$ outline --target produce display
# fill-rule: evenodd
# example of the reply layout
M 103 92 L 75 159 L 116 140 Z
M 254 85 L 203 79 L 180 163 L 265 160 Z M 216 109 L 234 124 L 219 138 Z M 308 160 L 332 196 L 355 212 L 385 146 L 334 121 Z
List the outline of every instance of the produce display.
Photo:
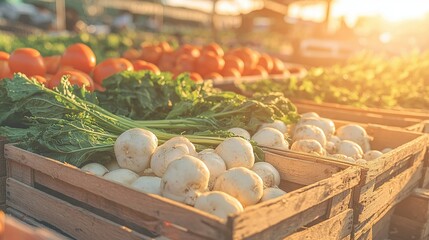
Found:
M 365 54 L 354 57 L 346 63 L 325 68 L 311 68 L 304 79 L 290 78 L 280 82 L 265 80 L 248 84 L 244 83 L 243 90 L 249 92 L 263 92 L 280 91 L 290 98 L 309 99 L 318 102 L 330 102 L 363 107 L 400 108 L 429 109 L 428 87 L 429 71 L 429 52 L 413 53 L 395 57 L 386 57 L 369 54 Z

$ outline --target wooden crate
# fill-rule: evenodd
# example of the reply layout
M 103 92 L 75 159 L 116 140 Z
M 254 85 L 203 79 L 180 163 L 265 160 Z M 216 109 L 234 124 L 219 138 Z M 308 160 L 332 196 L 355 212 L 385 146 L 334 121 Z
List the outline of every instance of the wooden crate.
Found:
M 5 240 L 64 240 L 69 239 L 41 225 L 34 221 L 35 224 L 39 224 L 36 226 L 32 226 L 10 215 L 6 215 L 5 213 L 0 211 L 0 239 Z
M 316 112 L 321 116 L 327 118 L 368 124 L 368 123 L 388 126 L 405 128 L 411 126 L 420 127 L 421 122 L 425 120 L 429 120 L 429 114 L 417 113 L 413 114 L 412 112 L 378 109 L 364 109 L 337 104 L 331 104 L 327 103 L 319 104 L 313 102 L 302 100 L 292 100 L 300 113 L 311 112 Z
M 289 153 L 284 156 L 267 153 L 266 160 L 275 166 L 281 174 L 282 182 L 280 187 L 288 192 L 285 196 L 249 207 L 242 213 L 229 217 L 226 221 L 196 209 L 159 196 L 145 194 L 81 171 L 74 167 L 18 148 L 12 145 L 5 145 L 5 154 L 9 167 L 9 177 L 7 183 L 7 205 L 39 220 L 47 222 L 62 230 L 71 236 L 80 239 L 140 239 L 143 234 L 155 233 L 151 237 L 160 235 L 174 239 L 282 239 L 286 237 L 290 239 L 350 239 L 353 223 L 353 212 L 351 208 L 352 192 L 360 180 L 361 168 L 326 159 L 319 159 L 311 156 Z
M 5 203 L 6 195 L 5 197 L 6 191 L 5 193 L 6 177 L 7 172 L 6 169 L 6 162 L 4 156 L 4 146 L 6 142 L 6 139 L 0 136 L 0 210 L 2 209 L 2 205 L 6 204 Z
M 371 144 L 372 148 L 381 150 L 387 147 L 394 148 L 391 152 L 385 154 L 373 161 L 369 161 L 366 166 L 369 170 L 363 170 L 363 174 L 361 183 L 354 194 L 354 213 L 355 217 L 354 228 L 354 239 L 368 239 L 368 231 L 371 231 L 395 205 L 410 195 L 414 189 L 418 187 L 423 176 L 425 155 L 428 143 L 428 136 L 424 134 L 407 131 L 402 129 L 370 124 L 361 124 L 370 136 L 374 137 L 374 140 Z M 335 121 L 336 127 L 349 123 L 344 121 Z
M 403 201 L 396 207 L 392 220 L 392 230 L 391 235 L 393 239 L 414 239 L 418 240 L 429 239 L 429 189 L 415 189 L 412 195 Z

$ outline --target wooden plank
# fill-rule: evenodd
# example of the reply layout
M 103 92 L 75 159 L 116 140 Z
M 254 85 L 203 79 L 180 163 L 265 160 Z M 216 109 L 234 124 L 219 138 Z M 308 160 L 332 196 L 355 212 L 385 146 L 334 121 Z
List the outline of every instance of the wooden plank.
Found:
M 226 227 L 225 223 L 222 219 L 189 206 L 184 205 L 162 197 L 139 192 L 120 184 L 108 181 L 102 178 L 81 171 L 77 168 L 18 148 L 8 143 L 5 147 L 5 157 L 11 161 L 17 162 L 44 173 L 54 178 L 71 184 L 79 188 L 81 188 L 119 204 L 127 203 L 127 207 L 134 210 L 145 214 L 186 228 L 190 231 L 196 234 L 212 238 L 220 239 L 230 234 Z
M 391 222 L 391 235 L 393 238 L 402 239 L 424 239 L 424 237 L 428 236 L 423 234 L 425 234 L 424 224 L 402 216 L 397 215 L 393 215 Z
M 34 177 L 32 168 L 14 161 L 11 161 L 7 164 L 9 164 L 9 170 L 8 175 L 21 182 L 26 184 L 30 186 L 34 186 Z
M 281 197 L 246 208 L 246 211 L 236 216 L 231 217 L 228 219 L 234 227 L 234 236 L 239 238 L 255 234 L 292 216 L 321 203 L 341 193 L 346 190 L 351 189 L 359 183 L 360 177 L 359 175 L 360 171 L 358 167 L 352 167 L 336 174 L 329 178 L 290 193 Z
M 52 195 L 63 200 L 68 201 L 58 194 L 59 193 L 73 199 L 71 203 L 78 206 L 86 209 L 93 213 L 117 223 L 128 227 L 132 229 L 140 231 L 144 228 L 148 230 L 162 235 L 179 237 L 182 239 L 188 239 L 201 238 L 201 236 L 197 236 L 189 232 L 185 229 L 179 229 L 173 225 L 164 222 L 158 219 L 133 210 L 123 205 L 114 202 L 94 194 L 90 192 L 54 178 L 37 171 L 35 173 L 35 182 L 36 186 L 40 185 L 56 192 L 50 193 Z M 144 232 L 144 234 L 148 235 L 152 234 L 149 232 Z
M 281 179 L 284 180 L 304 185 L 309 185 L 322 180 L 330 177 L 334 174 L 342 170 L 342 168 L 335 166 L 326 165 L 325 163 L 319 163 L 312 161 L 298 160 L 294 158 L 290 158 L 275 154 L 271 153 L 265 153 L 265 161 L 271 164 L 279 171 Z
M 8 177 L 4 176 L 2 177 L 0 177 L 0 204 L 4 204 L 6 200 L 6 178 Z
M 425 161 L 426 166 L 424 170 L 422 181 L 421 187 L 424 188 L 429 188 L 429 167 L 427 167 L 427 165 L 429 161 L 429 159 L 426 159 Z
M 386 232 L 381 232 L 384 230 L 389 231 L 386 229 L 386 225 L 389 225 L 391 216 L 392 216 L 393 210 L 395 206 L 393 204 L 388 206 L 387 206 L 379 211 L 368 219 L 364 226 L 360 228 L 356 228 L 356 224 L 353 230 L 354 231 L 353 238 L 357 240 L 366 240 L 379 239 L 374 237 L 378 234 L 382 235 Z
M 0 177 L 5 176 L 6 176 L 6 164 L 4 156 L 4 146 L 7 142 L 5 138 L 0 136 Z
M 402 200 L 411 194 L 413 189 L 418 185 L 418 182 L 421 177 L 422 173 L 423 166 L 420 165 L 406 171 L 399 175 L 395 178 L 386 183 L 375 191 L 371 198 L 364 202 L 359 202 L 360 206 L 357 207 L 356 213 L 358 216 L 358 222 L 363 222 L 375 213 L 381 209 L 383 209 L 386 205 L 395 204 Z
M 123 226 L 118 225 L 108 220 L 102 218 L 85 210 L 53 197 L 13 179 L 9 178 L 7 181 L 8 194 L 7 205 L 17 209 L 20 211 L 33 217 L 40 221 L 46 222 L 62 230 L 71 236 L 78 239 L 113 239 L 131 239 L 150 239 L 142 235 Z
M 320 223 L 303 230 L 291 235 L 286 238 L 288 240 L 309 240 L 332 239 L 342 239 L 346 238 L 351 234 L 353 223 L 353 210 L 349 209 L 339 214 Z
M 372 235 L 373 239 L 388 239 L 389 235 L 390 225 L 394 210 L 394 208 L 392 208 L 383 215 L 385 216 L 381 217 L 373 226 L 372 229 Z
M 327 218 L 331 218 L 345 211 L 351 207 L 352 189 L 349 189 L 333 197 L 330 202 L 330 206 L 326 216 Z

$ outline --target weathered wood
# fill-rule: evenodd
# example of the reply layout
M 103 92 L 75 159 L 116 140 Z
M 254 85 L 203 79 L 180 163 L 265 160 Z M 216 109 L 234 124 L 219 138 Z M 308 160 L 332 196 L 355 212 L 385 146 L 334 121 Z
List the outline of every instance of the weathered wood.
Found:
M 425 165 L 422 181 L 421 186 L 423 188 L 427 188 L 425 189 L 429 188 L 429 167 L 427 166 L 429 162 L 429 161 L 428 157 L 429 159 L 429 154 L 427 154 L 428 158 L 427 156 L 425 162 L 426 167 Z
M 6 200 L 6 178 L 8 177 L 4 176 L 2 177 L 0 177 L 0 204 L 4 204 Z
M 4 156 L 4 146 L 7 142 L 5 138 L 0 136 L 0 177 L 5 176 L 6 176 L 6 164 Z
M 81 171 L 77 168 L 18 148 L 8 143 L 5 147 L 5 154 L 6 158 L 27 166 L 33 169 L 44 173 L 56 179 L 72 184 L 78 188 L 82 188 L 88 191 L 117 203 L 122 204 L 126 202 L 129 208 L 156 218 L 185 227 L 192 232 L 200 235 L 218 239 L 229 235 L 226 227 L 222 220 L 212 215 L 162 197 L 139 192 L 114 182 L 107 181 L 104 179 Z
M 351 207 L 352 189 L 349 189 L 335 196 L 331 199 L 330 206 L 326 216 L 329 218 L 333 217 L 345 211 Z
M 353 210 L 349 209 L 327 220 L 291 235 L 286 239 L 291 240 L 309 240 L 332 239 L 342 239 L 346 238 L 350 239 L 350 235 L 352 230 L 353 220 Z
M 406 217 L 413 220 L 421 222 L 425 222 L 429 220 L 429 198 L 427 198 L 427 195 L 423 195 L 423 197 L 421 197 L 419 192 L 416 193 L 417 188 L 412 194 L 412 195 L 405 199 L 401 202 L 398 205 L 395 211 L 395 215 Z M 429 190 L 425 189 L 422 189 L 427 193 Z
M 274 225 L 302 211 L 317 205 L 341 193 L 345 190 L 350 189 L 357 185 L 360 179 L 359 175 L 360 171 L 358 167 L 352 167 L 334 175 L 330 178 L 321 181 L 290 193 L 281 197 L 246 208 L 246 211 L 238 215 L 228 219 L 234 227 L 234 236 L 241 237 L 255 234 L 270 226 Z M 268 211 L 271 214 L 263 214 Z M 254 221 L 254 219 L 258 219 L 258 221 Z
M 149 238 L 123 226 L 118 225 L 108 220 L 104 219 L 81 208 L 79 208 L 42 192 L 13 179 L 9 178 L 7 181 L 8 194 L 7 205 L 17 209 L 22 212 L 31 216 L 40 221 L 48 222 L 73 237 L 79 239 L 112 239 L 116 239 L 120 240 L 125 239 L 149 239 Z
M 393 215 L 391 222 L 391 237 L 394 239 L 414 239 L 419 240 L 428 239 L 429 237 L 429 228 L 428 223 L 423 223 L 401 216 L 397 215 Z
M 8 173 L 9 177 L 12 177 L 17 180 L 30 186 L 34 186 L 34 172 L 32 168 L 18 162 L 12 161 L 8 163 L 9 167 L 9 171 Z
M 411 194 L 413 189 L 418 186 L 418 182 L 422 175 L 423 166 L 419 165 L 412 168 L 402 173 L 390 181 L 384 184 L 374 191 L 373 195 L 365 202 L 360 202 L 360 206 L 356 208 L 356 213 L 358 216 L 358 222 L 363 222 L 375 213 L 384 207 L 388 205 L 393 205 L 399 202 Z
M 353 239 L 360 240 L 385 239 L 383 238 L 377 238 L 375 237 L 385 235 L 389 232 L 390 220 L 393 214 L 394 205 L 392 204 L 382 209 L 368 219 L 366 223 L 362 228 L 358 229 L 354 228 L 353 231 Z
M 372 235 L 373 239 L 388 239 L 389 235 L 391 219 L 392 219 L 394 207 L 384 214 L 373 226 L 371 232 L 372 230 Z
M 135 230 L 142 230 L 142 228 L 167 236 L 173 235 L 182 239 L 188 239 L 201 238 L 201 236 L 197 236 L 186 230 L 179 230 L 171 224 L 168 224 L 157 218 L 148 216 L 140 212 L 135 211 L 125 206 L 96 195 L 90 192 L 54 178 L 40 172 L 35 172 L 35 184 L 36 184 L 55 191 L 73 199 L 73 204 L 86 209 L 102 217 Z M 61 199 L 63 198 L 54 192 L 52 195 Z M 151 233 L 144 233 L 148 235 Z M 119 218 L 115 216 L 121 216 Z

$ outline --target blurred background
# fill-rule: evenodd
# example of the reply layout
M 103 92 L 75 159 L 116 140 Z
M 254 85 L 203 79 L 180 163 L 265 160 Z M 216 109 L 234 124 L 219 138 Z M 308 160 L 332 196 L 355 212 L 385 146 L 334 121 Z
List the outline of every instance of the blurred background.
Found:
M 344 61 L 353 54 L 364 50 L 391 55 L 396 55 L 412 51 L 423 51 L 429 47 L 429 36 L 426 32 L 429 25 L 429 2 L 416 0 L 400 1 L 396 0 L 250 0 L 68 0 L 0 0 L 0 44 L 3 50 L 9 52 L 19 44 L 17 38 L 36 35 L 34 41 L 45 45 L 44 50 L 51 54 L 63 51 L 61 44 L 57 44 L 50 38 L 45 38 L 41 36 L 52 36 L 74 38 L 90 44 L 93 38 L 103 37 L 107 43 L 107 49 L 100 50 L 108 56 L 116 56 L 119 50 L 138 45 L 142 42 L 165 40 L 177 46 L 182 43 L 203 44 L 214 41 L 226 48 L 246 46 L 269 53 L 286 61 L 312 66 L 327 65 Z

